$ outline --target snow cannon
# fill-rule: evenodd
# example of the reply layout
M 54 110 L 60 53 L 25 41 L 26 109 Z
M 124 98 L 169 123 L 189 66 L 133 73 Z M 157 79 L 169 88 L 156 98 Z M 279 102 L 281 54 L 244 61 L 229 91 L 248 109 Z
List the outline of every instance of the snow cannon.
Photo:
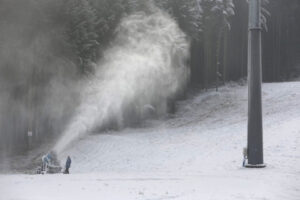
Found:
M 51 151 L 46 154 L 42 156 L 42 165 L 37 171 L 38 174 L 50 174 L 61 173 L 62 169 L 62 166 L 61 168 L 60 163 L 57 157 L 57 154 L 53 151 Z

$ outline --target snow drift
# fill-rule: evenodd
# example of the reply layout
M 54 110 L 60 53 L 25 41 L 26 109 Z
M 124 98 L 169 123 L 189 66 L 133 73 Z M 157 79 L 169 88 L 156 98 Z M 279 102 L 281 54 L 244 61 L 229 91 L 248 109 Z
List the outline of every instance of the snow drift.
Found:
M 105 125 L 109 120 L 114 119 L 117 127 L 122 127 L 128 118 L 142 118 L 145 113 L 145 109 L 154 108 L 157 115 L 165 114 L 167 107 L 167 101 L 175 96 L 185 85 L 189 76 L 189 71 L 186 65 L 186 61 L 189 55 L 189 43 L 185 35 L 180 29 L 174 20 L 167 14 L 155 9 L 149 13 L 140 12 L 133 14 L 123 19 L 116 31 L 116 38 L 112 45 L 104 54 L 104 58 L 97 64 L 95 77 L 85 85 L 82 95 L 81 104 L 77 110 L 76 114 L 66 128 L 61 138 L 53 149 L 58 153 L 62 152 L 71 142 Z

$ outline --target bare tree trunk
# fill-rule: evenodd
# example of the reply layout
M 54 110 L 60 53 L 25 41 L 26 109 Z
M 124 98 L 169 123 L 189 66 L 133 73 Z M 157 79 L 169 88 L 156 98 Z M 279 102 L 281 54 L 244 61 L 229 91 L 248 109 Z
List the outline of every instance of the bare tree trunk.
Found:
M 228 53 L 227 55 L 228 39 L 228 31 L 226 30 L 224 30 L 224 44 L 223 48 L 224 46 L 223 59 L 223 74 L 222 72 L 223 79 L 223 83 L 224 85 L 226 81 L 226 77 L 227 63 L 227 59 Z
M 223 31 L 223 27 L 222 26 L 219 32 L 217 42 L 216 57 L 217 64 L 216 65 L 216 74 L 215 72 L 216 80 L 216 91 L 218 91 L 219 78 L 220 74 L 219 71 L 221 63 L 220 59 L 221 49 L 221 44 Z

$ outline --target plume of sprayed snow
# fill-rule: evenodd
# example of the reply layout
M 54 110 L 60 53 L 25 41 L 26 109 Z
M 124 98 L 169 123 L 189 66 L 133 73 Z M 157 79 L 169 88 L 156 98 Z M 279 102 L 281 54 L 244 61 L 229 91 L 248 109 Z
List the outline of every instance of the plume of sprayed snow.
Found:
M 160 114 L 164 114 L 166 110 L 167 99 L 172 97 L 185 86 L 189 76 L 189 70 L 186 65 L 186 61 L 189 55 L 189 43 L 185 35 L 179 28 L 175 21 L 167 14 L 157 10 L 147 14 L 143 12 L 133 14 L 123 19 L 117 29 L 117 35 L 115 40 L 111 47 L 104 53 L 104 57 L 98 64 L 95 77 L 87 83 L 86 87 L 82 95 L 82 102 L 73 118 L 66 128 L 62 136 L 53 149 L 59 154 L 71 143 L 77 139 L 84 136 L 92 131 L 97 127 L 103 126 L 107 121 L 113 117 L 117 119 L 119 127 L 123 124 L 124 110 L 130 107 L 137 113 L 141 113 L 144 105 L 153 105 Z

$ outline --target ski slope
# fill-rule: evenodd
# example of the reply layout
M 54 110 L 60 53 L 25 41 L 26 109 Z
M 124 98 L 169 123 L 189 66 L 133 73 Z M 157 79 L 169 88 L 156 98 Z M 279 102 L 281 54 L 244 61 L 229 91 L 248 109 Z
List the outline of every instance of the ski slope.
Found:
M 149 122 L 147 127 L 91 135 L 78 141 L 60 155 L 62 161 L 69 155 L 72 157 L 71 175 L 26 175 L 20 174 L 0 175 L 0 200 L 37 200 L 70 199 L 74 200 L 83 199 L 128 200 L 138 199 L 161 200 L 166 199 L 191 200 L 233 200 L 237 199 L 256 200 L 300 200 L 300 82 L 279 83 L 263 84 L 264 150 L 264 156 L 267 167 L 263 169 L 248 169 L 242 168 L 242 149 L 246 146 L 247 120 L 247 87 L 229 83 L 217 92 L 213 90 L 195 95 L 187 100 L 178 103 L 179 111 L 168 119 Z

